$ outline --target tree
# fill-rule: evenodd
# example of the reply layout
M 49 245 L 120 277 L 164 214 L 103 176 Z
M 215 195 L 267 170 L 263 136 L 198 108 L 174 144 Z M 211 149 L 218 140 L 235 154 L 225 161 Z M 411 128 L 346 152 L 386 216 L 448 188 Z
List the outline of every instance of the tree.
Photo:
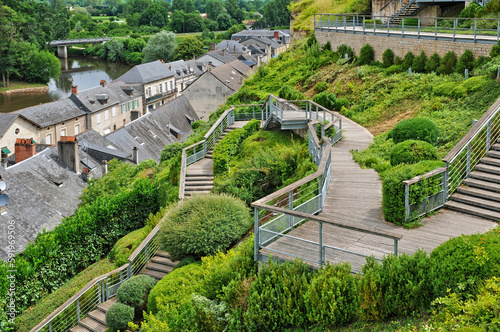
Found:
M 33 56 L 31 60 L 28 68 L 26 77 L 28 81 L 35 82 L 48 83 L 50 80 L 50 78 L 58 78 L 61 72 L 61 66 L 60 62 L 57 57 L 50 53 L 46 51 L 40 51 Z
M 176 48 L 178 43 L 175 34 L 171 32 L 161 31 L 155 35 L 150 38 L 146 46 L 143 51 L 144 57 L 143 61 L 144 63 L 153 61 L 158 60 L 162 60 L 168 62 L 172 60 L 175 54 Z
M 439 72 L 446 75 L 453 73 L 454 70 L 457 63 L 457 57 L 455 53 L 452 51 L 450 51 L 445 54 L 441 60 L 441 64 L 439 68 Z
M 430 73 L 435 72 L 436 74 L 440 65 L 440 61 L 441 61 L 440 57 L 437 53 L 433 53 L 435 54 L 432 54 L 427 63 L 425 68 L 426 70 L 426 72 Z
M 284 26 L 290 24 L 290 12 L 288 8 L 289 4 L 290 4 L 290 0 L 273 0 L 269 2 L 264 6 L 264 16 L 267 20 L 271 26 Z
M 139 21 L 139 25 L 143 25 L 154 26 L 161 28 L 167 25 L 168 21 L 168 9 L 164 6 L 157 2 L 155 2 L 148 6 L 148 7 L 140 17 Z
M 394 63 L 394 54 L 392 50 L 388 48 L 389 49 L 386 49 L 382 55 L 383 63 L 386 68 L 387 68 L 393 65 Z
M 217 22 L 219 29 L 224 30 L 225 30 L 229 29 L 232 25 L 231 17 L 230 15 L 226 13 L 222 13 L 217 16 Z
M 415 58 L 413 62 L 413 66 L 412 70 L 415 72 L 421 73 L 425 73 L 426 71 L 426 65 L 428 61 L 428 59 L 424 51 L 422 51 L 420 55 Z
M 212 20 L 216 20 L 218 16 L 219 15 L 224 12 L 224 7 L 222 2 L 218 0 L 208 0 L 206 3 L 205 8 L 206 14 L 207 12 L 207 17 Z
M 120 60 L 121 59 L 121 55 L 124 50 L 124 45 L 118 38 L 114 38 L 109 41 L 105 43 L 105 44 L 107 51 L 107 58 L 111 61 L 115 62 Z
M 77 21 L 75 24 L 74 29 L 78 32 L 82 31 L 83 27 L 82 29 L 82 25 L 80 21 Z
M 241 23 L 244 18 L 244 14 L 240 7 L 238 5 L 237 0 L 228 0 L 225 5 L 228 14 L 234 19 L 238 21 L 238 23 Z
M 204 45 L 202 41 L 196 37 L 191 36 L 181 39 L 177 47 L 176 52 L 176 59 L 190 59 L 198 56 L 204 53 L 203 49 Z

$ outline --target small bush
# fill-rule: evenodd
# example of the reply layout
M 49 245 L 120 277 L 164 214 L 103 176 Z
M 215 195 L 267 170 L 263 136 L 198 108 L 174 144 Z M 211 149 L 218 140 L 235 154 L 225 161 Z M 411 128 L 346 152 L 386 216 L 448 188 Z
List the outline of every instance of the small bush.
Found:
M 311 33 L 308 38 L 305 45 L 306 45 L 307 48 L 309 48 L 316 44 L 317 44 L 317 39 L 315 38 L 315 34 L 313 33 Z
M 196 259 L 194 257 L 190 256 L 184 258 L 176 264 L 175 269 L 181 268 L 182 267 L 196 262 Z
M 493 45 L 490 51 L 489 56 L 492 58 L 494 58 L 500 55 L 500 42 L 497 44 Z
M 434 146 L 427 142 L 423 141 L 412 140 L 408 140 L 403 142 L 399 143 L 391 150 L 390 157 L 390 162 L 392 166 L 404 163 L 405 164 L 413 164 L 419 162 L 423 160 L 438 160 L 437 150 Z
M 421 54 L 414 59 L 413 64 L 412 70 L 415 72 L 420 73 L 425 73 L 426 71 L 426 64 L 428 63 L 428 59 L 424 51 L 422 51 Z
M 368 44 L 365 44 L 365 45 L 361 47 L 359 56 L 357 60 L 357 63 L 361 65 L 367 65 L 374 61 L 374 51 L 372 47 Z
M 320 93 L 328 89 L 329 85 L 327 82 L 326 82 L 323 81 L 316 84 L 313 89 L 316 93 Z
M 457 64 L 457 58 L 456 54 L 452 51 L 450 51 L 445 54 L 441 60 L 441 63 L 439 68 L 439 72 L 442 74 L 448 75 L 454 72 L 454 70 Z
M 340 58 L 344 58 L 346 53 L 350 59 L 354 58 L 355 55 L 353 50 L 351 47 L 344 44 L 340 44 L 337 49 L 337 53 L 339 53 L 340 57 Z
M 300 92 L 297 90 L 287 85 L 284 85 L 278 92 L 278 97 L 283 98 L 287 100 L 302 100 L 304 99 L 304 95 Z
M 138 275 L 131 278 L 127 280 L 118 288 L 116 296 L 117 296 L 117 302 L 122 303 L 131 307 L 135 308 L 135 318 L 142 318 L 142 312 L 146 307 L 148 295 L 155 285 L 157 280 L 149 276 L 145 275 Z
M 334 110 L 335 108 L 336 102 L 336 98 L 334 94 L 325 91 L 318 94 L 317 94 L 313 97 L 313 101 L 330 110 Z
M 394 65 L 401 65 L 403 61 L 403 59 L 401 57 L 397 56 L 394 59 Z
M 179 142 L 169 144 L 165 146 L 161 153 L 160 161 L 163 162 L 171 159 L 172 158 L 176 157 L 181 153 L 183 148 L 183 144 Z
M 386 69 L 386 74 L 389 75 L 396 74 L 402 72 L 403 70 L 401 66 L 402 65 L 393 65 Z
M 388 68 L 392 66 L 394 63 L 394 54 L 392 50 L 388 48 L 389 49 L 386 49 L 382 55 L 382 60 L 384 67 Z
M 350 103 L 349 102 L 347 98 L 338 98 L 335 103 L 335 109 L 336 111 L 340 111 L 342 108 L 343 107 L 348 107 Z M 332 126 L 331 128 L 333 128 Z
M 114 303 L 106 313 L 105 318 L 106 316 L 106 324 L 108 328 L 112 331 L 125 331 L 128 326 L 128 322 L 132 322 L 134 319 L 134 308 L 124 304 L 120 303 Z
M 331 43 L 329 41 L 327 42 L 323 45 L 322 50 L 323 52 L 328 51 L 332 51 Z
M 207 194 L 193 197 L 180 203 L 167 214 L 166 221 L 162 224 L 159 236 L 161 245 L 165 250 L 169 252 L 173 259 L 181 259 L 187 256 L 200 257 L 215 254 L 219 251 L 225 251 L 250 228 L 251 223 L 249 211 L 244 202 L 236 198 L 226 195 Z
M 457 73 L 462 74 L 464 74 L 466 68 L 467 69 L 468 69 L 470 75 L 471 72 L 474 68 L 474 58 L 473 53 L 469 50 L 465 50 L 463 54 L 460 57 L 455 69 Z
M 413 63 L 415 59 L 415 57 L 412 52 L 407 52 L 404 57 L 402 62 L 401 66 L 404 71 L 407 71 L 408 69 L 413 67 Z
M 125 236 L 119 240 L 115 244 L 108 255 L 108 258 L 114 261 L 115 265 L 117 268 L 127 263 L 128 262 L 128 258 L 133 252 L 142 242 L 147 236 L 151 230 L 151 227 L 146 226 L 130 233 Z
M 439 135 L 439 131 L 436 125 L 430 120 L 426 118 L 410 118 L 412 119 L 407 119 L 400 122 L 388 133 L 388 138 L 392 138 L 393 142 L 397 144 L 409 139 L 425 141 L 434 145 L 437 141 Z
M 445 96 L 454 98 L 458 99 L 462 98 L 467 95 L 467 90 L 465 86 L 462 84 L 455 82 L 447 82 L 438 85 L 433 88 L 433 91 L 436 96 Z
M 428 61 L 426 65 L 426 72 L 431 73 L 433 72 L 438 73 L 439 68 L 441 63 L 441 59 L 439 55 L 437 53 L 433 53 L 435 54 L 432 54 Z

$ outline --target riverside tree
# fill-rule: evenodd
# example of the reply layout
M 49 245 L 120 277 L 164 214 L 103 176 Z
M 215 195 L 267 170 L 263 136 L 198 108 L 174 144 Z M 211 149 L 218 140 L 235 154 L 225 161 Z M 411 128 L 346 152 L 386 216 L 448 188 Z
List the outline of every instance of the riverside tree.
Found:
M 144 57 L 143 63 L 145 63 L 157 60 L 162 60 L 166 62 L 171 61 L 174 57 L 178 43 L 177 39 L 174 33 L 170 32 L 162 31 L 155 35 L 150 38 L 146 46 L 143 51 Z

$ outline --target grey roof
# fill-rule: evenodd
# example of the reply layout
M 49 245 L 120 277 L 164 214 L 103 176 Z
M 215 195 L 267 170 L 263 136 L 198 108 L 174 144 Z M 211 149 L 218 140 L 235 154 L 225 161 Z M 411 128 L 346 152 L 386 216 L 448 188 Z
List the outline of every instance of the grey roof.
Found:
M 185 62 L 184 60 L 179 60 L 173 62 L 165 63 L 165 67 L 166 65 L 174 74 L 177 80 L 186 77 L 195 76 L 199 75 L 199 69 L 192 63 Z
M 243 83 L 243 80 L 251 69 L 240 61 L 236 60 L 236 61 L 211 69 L 211 74 L 230 89 L 236 91 L 240 89 Z M 241 72 L 246 71 L 245 75 Z M 239 67 L 238 71 L 235 67 Z
M 222 50 L 224 49 L 228 51 L 228 52 L 232 54 L 237 53 L 235 54 L 247 53 L 249 52 L 248 48 L 237 41 L 233 40 L 222 40 L 219 44 L 215 45 L 217 50 Z
M 208 52 L 201 56 L 196 59 L 200 61 L 206 62 L 211 61 L 210 58 L 214 59 L 223 64 L 224 64 L 228 63 L 237 59 L 236 57 L 223 50 L 217 50 L 209 52 Z
M 251 67 L 257 64 L 257 63 L 252 61 L 242 60 L 243 63 L 248 66 Z
M 265 37 L 259 38 L 258 38 L 253 37 L 246 40 L 240 42 L 241 44 L 246 45 L 250 47 L 252 45 L 256 45 L 263 49 L 268 46 L 272 49 L 276 49 L 282 47 L 282 45 L 276 42 L 277 41 Z
M 131 100 L 133 100 L 142 95 L 140 91 L 130 86 L 128 86 L 122 81 L 118 80 L 104 86 L 99 86 L 78 92 L 78 94 L 73 94 L 69 97 L 79 108 L 81 105 L 81 109 L 91 113 L 108 108 L 113 105 L 116 105 Z M 132 94 L 130 95 L 123 90 L 127 88 L 131 89 Z
M 72 119 L 86 114 L 85 112 L 77 107 L 75 103 L 68 98 L 65 98 L 60 100 L 31 107 L 16 111 L 16 113 L 20 114 L 28 120 L 42 128 Z
M 241 36 L 247 37 L 251 36 L 260 37 L 268 37 L 272 38 L 274 37 L 274 33 L 277 32 L 281 36 L 288 36 L 289 38 L 289 33 L 284 30 L 267 30 L 261 29 L 263 30 L 244 30 L 234 34 L 231 37 L 232 40 L 236 40 L 239 37 L 243 37 Z
M 187 64 L 193 68 L 194 68 L 197 77 L 204 73 L 207 69 L 207 64 L 201 61 L 195 60 L 190 60 L 185 62 L 187 63 Z
M 0 138 L 4 136 L 5 132 L 9 129 L 12 124 L 17 118 L 20 114 L 10 113 L 0 113 Z
M 240 54 L 237 59 L 243 62 L 245 61 L 249 62 L 253 62 L 257 63 L 258 61 L 258 59 L 252 55 L 248 54 Z
M 159 60 L 135 66 L 127 72 L 118 78 L 116 81 L 120 80 L 128 84 L 138 83 L 139 84 L 143 84 L 152 82 L 174 76 L 174 73 L 168 69 L 168 67 L 164 65 L 164 63 Z

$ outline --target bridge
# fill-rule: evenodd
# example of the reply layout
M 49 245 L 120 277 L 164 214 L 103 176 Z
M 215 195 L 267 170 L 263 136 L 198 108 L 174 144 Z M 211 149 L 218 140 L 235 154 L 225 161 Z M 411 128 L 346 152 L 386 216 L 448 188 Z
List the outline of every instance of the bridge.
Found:
M 48 44 L 52 47 L 57 47 L 58 55 L 59 58 L 63 58 L 66 59 L 67 57 L 67 46 L 85 44 L 91 44 L 104 43 L 110 40 L 112 38 L 108 37 L 103 37 L 101 38 L 78 39 L 58 40 L 54 40 Z

